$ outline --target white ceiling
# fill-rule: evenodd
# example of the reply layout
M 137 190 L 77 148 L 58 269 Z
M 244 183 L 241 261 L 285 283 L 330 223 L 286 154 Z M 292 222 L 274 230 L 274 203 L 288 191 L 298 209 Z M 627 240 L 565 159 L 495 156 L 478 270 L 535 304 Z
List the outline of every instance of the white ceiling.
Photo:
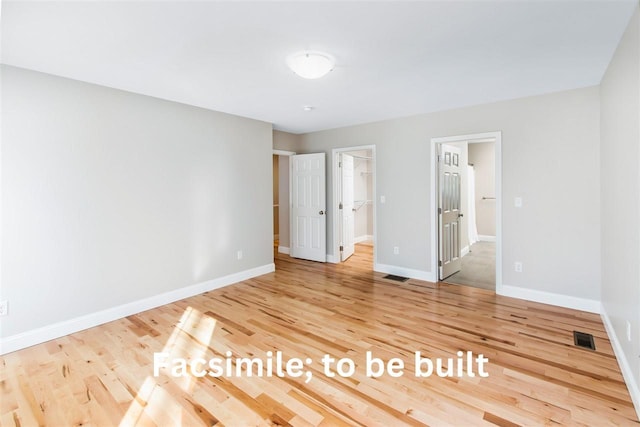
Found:
M 8 64 L 270 122 L 279 130 L 301 133 L 598 84 L 638 0 L 608 1 L 483 1 L 469 1 L 308 2 L 172 1 L 112 2 L 2 1 L 2 62 Z M 304 49 L 323 50 L 337 57 L 337 66 L 326 78 L 305 81 L 286 68 L 285 57 L 291 53 Z M 311 113 L 302 110 L 306 104 L 316 107 Z

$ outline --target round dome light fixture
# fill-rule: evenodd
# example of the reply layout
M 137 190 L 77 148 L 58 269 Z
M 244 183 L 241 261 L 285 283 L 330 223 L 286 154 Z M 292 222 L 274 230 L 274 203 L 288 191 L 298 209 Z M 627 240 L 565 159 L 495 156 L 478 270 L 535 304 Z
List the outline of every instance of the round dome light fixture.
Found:
M 303 51 L 288 56 L 286 62 L 290 69 L 299 76 L 308 79 L 316 79 L 322 77 L 331 71 L 332 71 L 335 65 L 335 59 L 330 55 L 322 52 L 314 51 Z

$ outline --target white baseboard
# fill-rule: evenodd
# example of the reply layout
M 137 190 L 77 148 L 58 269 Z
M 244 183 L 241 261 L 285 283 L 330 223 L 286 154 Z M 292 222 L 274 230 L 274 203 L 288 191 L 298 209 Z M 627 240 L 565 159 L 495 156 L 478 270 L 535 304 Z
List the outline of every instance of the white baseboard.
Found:
M 478 235 L 478 237 L 479 241 L 490 242 L 496 242 L 496 236 L 486 235 Z
M 13 335 L 3 339 L 0 345 L 0 355 L 15 351 L 93 327 L 112 321 L 196 295 L 275 271 L 275 264 L 271 263 L 262 266 L 207 281 L 146 298 L 60 322 L 40 328 Z
M 360 243 L 366 241 L 373 241 L 373 235 L 363 235 L 354 238 L 354 243 Z
M 374 265 L 374 271 L 383 273 L 390 274 L 421 280 L 432 282 L 437 282 L 435 273 L 419 270 L 396 266 L 376 263 Z
M 336 264 L 340 262 L 340 256 L 338 255 L 339 256 L 328 254 L 326 256 L 326 262 Z
M 552 293 L 513 286 L 503 284 L 500 290 L 495 290 L 499 295 L 527 300 L 537 302 L 595 313 L 601 313 L 601 305 L 600 301 Z
M 625 354 L 619 341 L 614 328 L 603 304 L 601 312 L 601 317 L 608 335 L 621 370 L 622 374 L 638 416 L 640 419 L 640 386 L 634 376 Z
M 288 247 L 282 246 L 278 246 L 278 252 L 281 253 L 286 254 L 290 254 L 290 248 Z
M 466 246 L 462 248 L 461 253 L 461 257 L 463 257 L 469 253 L 470 249 L 470 247 L 468 246 Z

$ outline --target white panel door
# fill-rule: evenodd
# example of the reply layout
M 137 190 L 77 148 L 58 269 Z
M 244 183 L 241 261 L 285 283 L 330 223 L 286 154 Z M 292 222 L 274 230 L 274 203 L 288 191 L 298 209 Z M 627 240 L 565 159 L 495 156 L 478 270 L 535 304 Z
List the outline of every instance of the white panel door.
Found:
M 438 160 L 439 174 L 439 189 L 438 193 L 439 205 L 438 211 L 439 225 L 439 279 L 441 280 L 461 270 L 461 248 L 460 219 L 463 215 L 461 211 L 461 176 L 460 151 L 458 147 L 442 144 Z
M 344 261 L 354 254 L 355 227 L 354 184 L 354 160 L 353 156 L 346 154 L 341 154 L 340 164 L 342 181 L 341 198 L 342 233 L 341 254 L 341 261 Z
M 291 223 L 290 238 L 290 255 L 293 257 L 322 262 L 326 262 L 326 213 L 325 184 L 325 153 L 297 155 L 290 156 L 291 175 L 290 219 Z

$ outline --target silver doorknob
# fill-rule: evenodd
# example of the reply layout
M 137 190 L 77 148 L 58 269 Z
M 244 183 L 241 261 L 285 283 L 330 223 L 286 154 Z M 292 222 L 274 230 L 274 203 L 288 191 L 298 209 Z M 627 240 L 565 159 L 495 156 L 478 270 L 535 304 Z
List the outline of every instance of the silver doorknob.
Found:
M 324 211 L 320 210 L 322 211 L 319 211 L 319 215 L 324 215 Z
M 458 217 L 463 217 L 464 216 L 461 212 L 460 214 L 459 212 Z

